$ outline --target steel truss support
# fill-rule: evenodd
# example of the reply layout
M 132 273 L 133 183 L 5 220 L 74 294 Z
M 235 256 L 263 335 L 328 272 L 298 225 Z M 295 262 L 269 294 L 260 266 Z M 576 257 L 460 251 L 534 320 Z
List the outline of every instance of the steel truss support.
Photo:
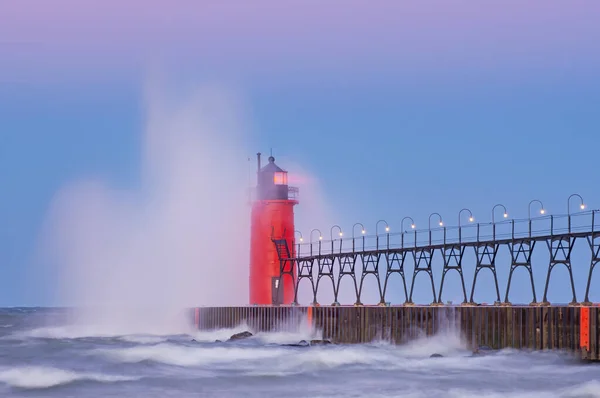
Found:
M 335 296 L 336 290 L 335 282 L 334 277 L 334 268 L 336 261 L 336 255 L 326 255 L 317 257 L 318 267 L 318 273 L 315 288 L 314 304 L 318 303 L 317 302 L 317 294 L 321 278 L 325 277 L 330 279 L 332 284 L 334 296 Z M 337 301 L 334 297 L 334 301 L 337 302 Z
M 317 291 L 315 286 L 313 274 L 314 258 L 308 259 L 297 259 L 298 269 L 298 276 L 295 289 L 295 293 L 294 304 L 298 303 L 297 295 L 298 293 L 300 283 L 302 279 L 307 279 L 310 281 L 313 294 L 313 304 L 317 304 L 316 295 Z
M 360 303 L 359 296 L 358 283 L 357 283 L 355 270 L 356 262 L 358 255 L 354 253 L 350 253 L 348 254 L 340 254 L 338 262 L 339 266 L 339 271 L 337 281 L 334 292 L 334 302 L 336 305 L 339 304 L 338 297 L 341 281 L 344 276 L 350 276 L 353 280 L 355 293 L 356 297 L 355 301 L 356 305 Z
M 383 297 L 378 268 L 379 270 L 379 264 L 381 257 L 381 252 L 373 254 L 368 253 L 366 254 L 361 254 L 362 266 L 362 271 L 360 283 L 358 292 L 358 296 L 357 305 L 362 305 L 362 290 L 364 281 L 367 275 L 374 275 L 377 280 L 377 284 L 379 292 L 380 298 L 380 304 L 384 302 Z
M 445 246 L 442 250 L 442 253 L 444 261 L 444 264 L 439 293 L 438 299 L 438 303 L 442 303 L 442 295 L 444 284 L 446 274 L 451 270 L 456 270 L 459 274 L 461 281 L 462 288 L 463 292 L 463 303 L 467 303 L 467 297 L 466 290 L 462 268 L 462 260 L 464 253 L 465 247 L 460 245 L 453 245 L 449 246 Z
M 401 276 L 405 295 L 405 300 L 408 300 L 408 294 L 406 282 L 405 277 L 404 266 L 408 251 L 395 252 L 391 252 L 387 251 L 386 254 L 386 264 L 387 268 L 386 273 L 382 296 L 382 301 L 386 301 L 386 294 L 388 281 L 392 274 L 397 273 Z
M 550 259 L 542 303 L 548 303 L 547 299 L 547 295 L 551 273 L 554 267 L 559 264 L 564 264 L 569 273 L 572 292 L 572 299 L 571 304 L 577 303 L 576 294 L 571 263 L 571 254 L 576 238 L 563 236 L 552 238 L 546 241 L 550 254 Z
M 592 253 L 586 289 L 584 301 L 586 304 L 590 305 L 589 293 L 591 285 L 591 282 L 594 270 L 597 264 L 600 263 L 600 233 L 593 233 L 592 235 L 587 237 L 587 240 Z
M 474 247 L 477 260 L 469 302 L 474 304 L 474 293 L 478 275 L 482 269 L 489 269 L 493 274 L 496 292 L 496 303 L 501 301 L 495 262 L 499 247 L 499 244 L 495 243 L 485 243 Z
M 432 270 L 432 260 L 434 252 L 433 248 L 417 248 L 413 249 L 414 269 L 413 274 L 409 296 L 407 303 L 413 304 L 412 299 L 416 277 L 419 272 L 426 272 L 430 278 L 433 297 L 433 302 L 436 302 L 436 294 L 435 287 Z
M 533 299 L 532 303 L 537 303 L 531 260 L 531 256 L 535 246 L 536 241 L 529 239 L 521 239 L 523 240 L 514 239 L 508 244 L 511 254 L 511 266 L 509 274 L 505 299 L 504 303 L 509 303 L 509 293 L 513 274 L 516 268 L 521 267 L 525 267 L 530 276 Z

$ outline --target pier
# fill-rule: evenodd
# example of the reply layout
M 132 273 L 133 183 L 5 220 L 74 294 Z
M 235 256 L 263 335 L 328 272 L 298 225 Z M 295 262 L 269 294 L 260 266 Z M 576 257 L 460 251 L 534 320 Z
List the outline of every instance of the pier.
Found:
M 257 185 L 252 202 L 249 306 L 239 307 L 195 308 L 194 322 L 199 329 L 233 328 L 244 323 L 255 332 L 279 330 L 307 326 L 322 333 L 322 337 L 336 343 L 363 343 L 383 341 L 399 344 L 446 331 L 454 331 L 472 350 L 484 346 L 494 349 L 562 350 L 592 361 L 600 360 L 598 336 L 598 306 L 592 302 L 594 269 L 600 260 L 600 210 L 588 210 L 580 194 L 571 194 L 566 201 L 567 214 L 549 214 L 540 199 L 530 200 L 527 209 L 527 218 L 513 219 L 503 204 L 491 205 L 490 222 L 477 221 L 469 208 L 459 210 L 456 226 L 448 226 L 437 211 L 429 215 L 427 228 L 419 228 L 410 215 L 401 219 L 398 228 L 384 220 L 376 221 L 373 235 L 361 222 L 355 222 L 349 234 L 338 225 L 331 226 L 328 238 L 318 229 L 311 230 L 306 241 L 301 231 L 295 230 L 294 207 L 299 204 L 299 189 L 287 185 L 287 172 L 275 164 L 275 158 L 271 155 L 263 168 L 259 152 L 257 158 Z M 524 270 L 531 299 L 530 304 L 518 305 L 510 301 L 511 288 L 518 268 Z M 477 282 L 483 271 L 492 275 L 494 299 L 488 304 L 477 299 Z M 461 302 L 444 301 L 451 272 L 459 276 L 459 282 L 455 289 L 461 296 Z M 551 284 L 570 292 L 570 302 L 566 304 L 550 302 L 549 291 Z M 533 268 L 545 273 L 542 298 L 538 300 Z M 585 284 L 575 284 L 573 265 L 586 270 Z M 423 303 L 414 302 L 416 292 L 431 291 L 431 301 Z M 551 279 L 557 266 L 565 269 L 569 277 Z M 339 301 L 342 282 L 354 294 Z M 498 269 L 508 272 L 506 283 L 501 289 Z M 332 295 L 332 301 L 319 303 L 319 293 Z M 366 304 L 365 291 L 376 296 L 375 302 Z M 545 250 L 546 262 L 536 255 Z M 308 289 L 301 295 L 301 287 Z
M 380 220 L 384 232 L 368 236 L 362 223 L 354 224 L 359 233 L 345 239 L 339 226 L 332 227 L 329 240 L 324 240 L 321 231 L 313 230 L 309 241 L 305 242 L 301 233 L 296 233 L 293 240 L 270 236 L 279 260 L 281 287 L 286 277 L 294 290 L 292 304 L 283 304 L 276 301 L 281 294 L 273 294 L 274 302 L 270 305 L 254 305 L 243 307 L 197 308 L 195 314 L 197 327 L 201 329 L 231 328 L 244 323 L 255 332 L 279 330 L 284 325 L 307 325 L 321 332 L 324 338 L 336 343 L 364 343 L 380 341 L 402 344 L 424 336 L 432 336 L 451 327 L 473 349 L 484 345 L 494 349 L 560 350 L 572 353 L 586 360 L 600 361 L 598 330 L 599 306 L 591 302 L 594 269 L 600 261 L 600 222 L 598 209 L 563 215 L 544 215 L 541 209 L 538 217 L 519 220 L 502 218 L 500 222 L 469 224 L 464 226 L 446 227 L 436 212 L 438 228 L 417 230 L 411 218 L 406 218 L 410 223 L 410 233 L 401 226 L 401 232 L 393 233 L 387 222 Z M 514 304 L 509 300 L 514 271 L 523 267 L 531 289 L 532 302 L 526 305 Z M 573 278 L 573 254 L 576 241 L 585 242 L 589 261 L 585 263 L 587 278 L 579 293 Z M 553 282 L 571 291 L 572 299 L 568 304 L 550 303 L 548 295 L 552 273 L 557 266 L 565 267 L 569 276 Z M 491 304 L 477 302 L 475 293 L 478 278 L 483 270 L 493 275 L 495 302 Z M 533 275 L 533 252 L 546 249 L 550 261 L 535 267 L 543 267 L 546 275 L 542 298 L 539 302 Z M 450 271 L 458 273 L 463 300 L 460 304 L 444 304 L 443 297 L 446 276 Z M 430 289 L 432 301 L 426 304 L 412 302 L 419 273 L 424 273 L 421 289 Z M 342 280 L 352 285 L 355 296 L 354 302 L 339 304 L 338 297 Z M 364 306 L 362 296 L 368 282 L 374 284 L 380 302 Z M 298 293 L 300 284 L 308 285 L 313 301 L 299 304 Z M 435 255 L 443 261 L 440 284 L 436 286 L 432 261 Z M 329 289 L 335 301 L 324 305 L 317 301 L 319 290 Z M 508 281 L 501 290 L 497 273 L 497 267 L 508 267 Z M 405 302 L 392 304 L 389 300 L 390 292 L 403 293 Z M 510 262 L 497 264 L 497 255 L 502 249 L 510 254 Z M 464 264 L 465 250 L 472 250 L 476 261 L 472 264 Z M 465 276 L 464 266 L 473 268 L 472 279 Z M 400 283 L 389 283 L 393 274 L 400 276 Z M 500 204 L 502 217 L 507 214 Z

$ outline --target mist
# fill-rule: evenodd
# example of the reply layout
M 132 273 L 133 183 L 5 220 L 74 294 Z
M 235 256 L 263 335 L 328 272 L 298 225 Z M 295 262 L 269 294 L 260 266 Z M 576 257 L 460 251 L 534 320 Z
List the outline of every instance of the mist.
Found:
M 57 301 L 76 308 L 72 313 L 77 323 L 110 333 L 179 333 L 190 329 L 192 317 L 184 310 L 191 306 L 246 305 L 248 298 L 249 208 L 248 203 L 248 154 L 254 152 L 248 143 L 249 135 L 240 101 L 232 93 L 217 87 L 199 87 L 184 93 L 169 92 L 169 86 L 152 83 L 144 91 L 144 128 L 140 135 L 141 162 L 139 166 L 140 184 L 126 190 L 114 188 L 110 182 L 93 176 L 68 183 L 57 192 L 51 205 L 42 236 L 44 255 L 58 270 Z

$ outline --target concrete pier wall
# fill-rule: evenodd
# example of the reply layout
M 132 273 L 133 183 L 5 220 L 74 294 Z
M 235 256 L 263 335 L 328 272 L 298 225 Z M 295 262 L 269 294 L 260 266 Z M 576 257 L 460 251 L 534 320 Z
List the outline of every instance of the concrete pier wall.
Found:
M 562 350 L 574 353 L 587 360 L 600 360 L 598 322 L 600 307 L 596 306 L 428 306 L 400 306 L 396 307 L 362 306 L 340 306 L 300 307 L 278 306 L 251 306 L 247 307 L 201 307 L 194 310 L 195 325 L 201 330 L 233 328 L 245 323 L 252 332 L 258 332 L 296 329 L 302 327 L 313 327 L 333 342 L 349 344 L 385 341 L 400 344 L 422 337 L 445 332 L 458 333 L 470 348 L 488 346 L 494 349 L 509 348 L 535 350 Z

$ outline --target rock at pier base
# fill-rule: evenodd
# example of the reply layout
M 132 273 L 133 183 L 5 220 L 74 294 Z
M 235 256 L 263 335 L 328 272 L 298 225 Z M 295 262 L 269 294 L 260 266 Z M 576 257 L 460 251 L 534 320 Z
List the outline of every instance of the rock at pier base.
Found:
M 311 340 L 310 343 L 311 347 L 313 345 L 327 345 L 332 344 L 332 342 L 328 340 L 320 340 L 314 339 L 316 340 Z
M 240 340 L 248 338 L 253 336 L 253 334 L 252 333 L 248 331 L 244 331 L 233 335 L 230 337 L 228 341 Z

